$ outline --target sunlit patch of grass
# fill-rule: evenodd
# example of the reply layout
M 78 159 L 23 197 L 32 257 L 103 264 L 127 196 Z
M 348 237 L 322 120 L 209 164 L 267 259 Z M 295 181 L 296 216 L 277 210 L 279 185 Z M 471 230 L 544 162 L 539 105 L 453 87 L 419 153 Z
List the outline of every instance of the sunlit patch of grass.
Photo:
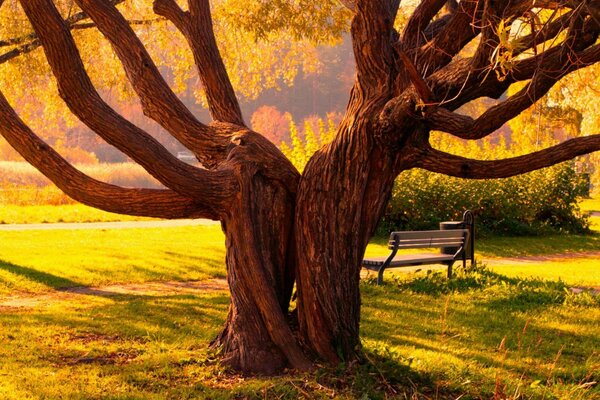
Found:
M 592 229 L 592 230 L 600 233 L 600 216 L 595 216 L 590 218 L 590 229 Z
M 469 398 L 571 398 L 575 399 L 600 398 L 600 392 L 597 383 L 600 378 L 600 355 L 597 348 L 600 326 L 596 323 L 600 317 L 599 303 L 584 305 L 568 292 L 564 282 L 524 278 L 511 278 L 483 267 L 467 273 L 459 270 L 455 278 L 449 282 L 441 273 L 400 274 L 396 281 L 380 286 L 368 283 L 363 285 L 363 336 L 365 346 L 409 366 L 414 372 L 432 377 L 435 386 Z
M 229 372 L 220 365 L 215 353 L 207 347 L 224 322 L 229 302 L 226 291 L 191 295 L 145 296 L 128 295 L 105 297 L 95 295 L 79 296 L 78 300 L 43 308 L 0 310 L 0 397 L 4 399 L 41 398 L 136 398 L 140 399 L 189 398 L 231 399 L 240 398 L 322 399 L 335 398 L 361 399 L 408 398 L 427 399 L 485 398 L 530 399 L 555 398 L 590 399 L 599 398 L 600 355 L 597 351 L 599 307 L 571 304 L 563 283 L 528 279 L 510 278 L 482 268 L 465 273 L 459 270 L 453 282 L 438 274 L 411 274 L 381 286 L 362 282 L 363 304 L 362 324 L 363 362 L 319 369 L 311 374 L 296 374 L 271 377 L 243 377 Z
M 499 262 L 495 260 L 489 260 L 490 267 L 495 271 L 510 277 L 525 278 L 529 277 L 540 279 L 555 281 L 561 281 L 568 285 L 575 286 L 579 285 L 586 286 L 598 285 L 600 281 L 600 256 L 585 258 L 571 258 L 557 259 L 550 261 L 537 260 L 531 261 L 505 261 Z
M 476 253 L 483 257 L 510 257 L 533 256 L 547 256 L 559 254 L 579 253 L 600 250 L 600 233 L 585 235 L 557 235 L 537 237 L 492 237 L 476 241 Z
M 219 226 L 204 227 L 98 230 L 66 230 L 0 231 L 0 294 L 16 291 L 39 292 L 61 287 L 78 286 L 95 286 L 126 282 L 164 281 L 173 280 L 196 280 L 225 276 L 224 247 L 224 236 Z
M 582 211 L 593 211 L 600 212 L 600 198 L 595 198 L 597 199 L 584 199 L 580 202 L 579 206 Z

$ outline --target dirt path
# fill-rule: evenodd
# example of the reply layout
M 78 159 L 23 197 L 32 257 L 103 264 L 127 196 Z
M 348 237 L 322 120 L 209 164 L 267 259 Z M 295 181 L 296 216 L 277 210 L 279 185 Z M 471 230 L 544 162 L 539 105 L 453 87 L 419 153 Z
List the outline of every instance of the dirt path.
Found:
M 8 296 L 0 296 L 0 312 L 8 312 L 23 309 L 42 308 L 52 306 L 60 302 L 81 301 L 87 296 L 111 297 L 119 296 L 159 297 L 168 295 L 195 294 L 217 291 L 227 291 L 228 287 L 225 279 L 213 279 L 202 281 L 183 281 L 155 282 L 120 284 L 97 287 L 75 287 L 55 290 L 38 294 L 24 293 L 19 293 Z M 549 262 L 567 259 L 596 258 L 600 259 L 600 251 L 564 254 L 544 256 L 532 256 L 501 258 L 487 258 L 482 261 L 486 264 L 491 266 L 539 262 Z M 432 264 L 431 266 L 409 267 L 401 270 L 405 272 L 412 272 L 416 270 L 425 268 L 434 270 L 438 267 Z M 591 288 L 570 288 L 575 294 Z M 364 270 L 360 273 L 363 278 L 373 274 Z M 600 286 L 592 288 L 595 295 L 600 293 Z M 140 222 L 135 222 L 130 224 L 136 225 Z M 447 267 L 439 266 L 442 270 Z
M 513 264 L 522 263 L 545 262 L 556 262 L 567 259 L 571 260 L 574 259 L 600 259 L 600 251 L 589 251 L 591 252 L 568 253 L 549 255 L 541 256 L 543 255 L 531 256 L 512 257 L 494 258 L 485 258 L 483 263 L 490 265 Z
M 178 220 L 135 221 L 109 222 L 81 223 L 56 223 L 34 224 L 0 224 L 0 231 L 13 231 L 36 230 L 68 230 L 91 229 L 121 229 L 144 228 L 178 227 L 187 226 L 203 226 L 220 224 L 219 222 L 205 219 L 182 219 Z

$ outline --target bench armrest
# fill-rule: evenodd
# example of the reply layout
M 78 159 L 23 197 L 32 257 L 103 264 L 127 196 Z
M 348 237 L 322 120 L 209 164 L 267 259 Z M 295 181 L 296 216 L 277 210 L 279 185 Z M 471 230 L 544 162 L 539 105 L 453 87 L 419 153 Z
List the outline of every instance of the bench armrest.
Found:
M 385 261 L 381 268 L 385 268 L 384 269 L 388 267 L 395 256 L 398 250 L 399 242 L 399 238 L 397 234 L 393 234 L 394 245 L 391 253 Z
M 468 242 L 469 238 L 469 233 L 468 229 L 465 233 L 463 240 L 463 243 L 458 249 L 454 255 L 454 256 L 455 261 L 461 254 L 463 255 L 463 259 L 465 259 L 466 254 L 465 251 L 465 247 Z

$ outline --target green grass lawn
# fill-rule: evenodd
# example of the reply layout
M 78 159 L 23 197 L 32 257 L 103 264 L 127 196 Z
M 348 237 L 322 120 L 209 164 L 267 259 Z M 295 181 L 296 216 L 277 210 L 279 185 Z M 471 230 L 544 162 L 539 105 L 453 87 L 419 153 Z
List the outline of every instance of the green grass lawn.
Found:
M 584 211 L 593 211 L 600 212 L 600 198 L 595 198 L 597 199 L 585 199 L 581 201 L 580 206 L 581 210 Z
M 56 230 L 0 231 L 0 294 L 15 292 L 40 292 L 55 288 L 78 286 L 96 286 L 116 283 L 179 280 L 196 280 L 225 276 L 224 253 L 224 238 L 220 225 L 176 228 L 95 230 Z
M 447 281 L 441 272 L 390 274 L 385 285 L 377 287 L 370 279 L 361 283 L 363 298 L 361 335 L 368 364 L 319 370 L 311 375 L 285 375 L 273 378 L 241 377 L 223 370 L 207 347 L 225 320 L 229 302 L 226 290 L 190 294 L 104 296 L 94 293 L 22 308 L 0 306 L 0 399 L 82 399 L 357 398 L 488 399 L 492 398 L 533 399 L 600 399 L 600 301 L 588 294 L 572 295 L 567 288 L 577 282 L 600 287 L 600 261 L 592 259 L 577 259 L 566 255 L 564 262 L 508 265 L 493 265 L 466 273 L 459 269 L 453 281 Z M 223 236 L 219 226 L 146 229 L 0 232 L 0 295 L 53 293 L 54 288 L 134 282 L 205 279 L 225 276 Z M 598 236 L 564 237 L 518 238 L 487 239 L 477 244 L 481 258 L 517 256 L 600 249 Z M 382 244 L 372 244 L 368 252 L 382 251 Z

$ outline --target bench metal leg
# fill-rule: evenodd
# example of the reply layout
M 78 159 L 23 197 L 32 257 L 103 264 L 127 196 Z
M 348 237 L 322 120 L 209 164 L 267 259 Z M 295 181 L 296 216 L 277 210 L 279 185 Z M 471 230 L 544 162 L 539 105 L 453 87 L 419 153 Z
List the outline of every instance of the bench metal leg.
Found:
M 448 270 L 447 275 L 448 279 L 451 279 L 452 278 L 452 274 L 453 270 L 452 272 L 453 263 L 449 263 L 448 266 Z
M 379 285 L 383 284 L 383 273 L 385 269 L 386 268 L 382 266 L 378 271 L 377 285 L 378 284 Z

